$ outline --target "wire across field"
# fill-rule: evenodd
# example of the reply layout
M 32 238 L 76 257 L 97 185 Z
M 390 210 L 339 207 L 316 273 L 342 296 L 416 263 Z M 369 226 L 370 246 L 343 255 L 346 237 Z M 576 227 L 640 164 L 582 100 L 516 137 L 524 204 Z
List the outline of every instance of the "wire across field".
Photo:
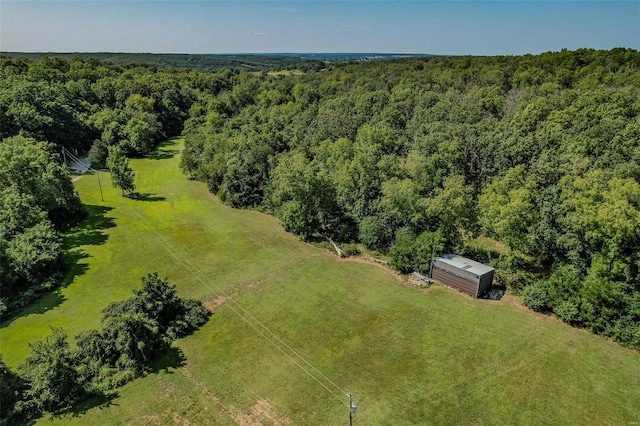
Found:
M 132 161 L 141 198 L 126 199 L 110 186 L 107 173 L 101 174 L 105 202 L 101 201 L 96 176 L 90 174 L 74 182 L 91 216 L 65 237 L 69 261 L 74 265 L 63 287 L 0 328 L 2 358 L 14 368 L 29 355 L 29 343 L 49 335 L 51 325 L 65 328 L 71 337 L 82 330 L 99 327 L 100 312 L 108 303 L 128 297 L 145 273 L 157 271 L 176 285 L 180 295 L 208 301 L 215 314 L 201 330 L 182 340 L 158 363 L 154 372 L 115 391 L 107 401 L 90 401 L 65 414 L 42 417 L 40 423 L 79 424 L 347 424 L 348 414 L 344 392 L 354 393 L 358 407 L 354 424 L 627 424 L 640 418 L 640 355 L 609 341 L 515 306 L 508 297 L 500 301 L 479 301 L 437 285 L 425 290 L 403 286 L 383 268 L 362 262 L 341 261 L 329 253 L 302 242 L 283 231 L 274 218 L 257 212 L 234 210 L 221 204 L 201 183 L 187 180 L 178 170 L 180 139 L 162 145 L 163 156 Z

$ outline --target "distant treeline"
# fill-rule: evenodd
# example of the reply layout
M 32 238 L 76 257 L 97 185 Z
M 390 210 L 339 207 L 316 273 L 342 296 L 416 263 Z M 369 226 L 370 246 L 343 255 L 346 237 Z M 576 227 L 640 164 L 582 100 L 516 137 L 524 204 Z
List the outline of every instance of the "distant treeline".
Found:
M 44 58 L 59 58 L 67 60 L 75 58 L 105 62 L 121 66 L 137 66 L 145 64 L 159 68 L 173 68 L 219 70 L 227 68 L 234 68 L 254 71 L 291 70 L 296 69 L 304 71 L 321 69 L 325 67 L 325 61 L 334 61 L 357 60 L 364 57 L 372 57 L 372 55 L 365 56 L 350 54 L 333 54 L 328 56 L 321 54 L 315 55 L 277 54 L 270 55 L 248 54 L 235 54 L 231 55 L 217 54 L 171 54 L 135 53 L 46 53 L 0 52 L 0 54 L 13 59 L 25 58 L 30 61 L 38 61 Z

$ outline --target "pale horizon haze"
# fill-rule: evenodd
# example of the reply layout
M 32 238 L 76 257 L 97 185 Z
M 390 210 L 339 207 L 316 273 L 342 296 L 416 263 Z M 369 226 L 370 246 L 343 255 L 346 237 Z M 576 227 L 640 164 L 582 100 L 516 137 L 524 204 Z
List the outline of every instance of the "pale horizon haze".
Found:
M 231 53 L 262 53 L 295 52 L 315 53 L 338 52 L 410 53 L 456 55 L 514 55 L 583 48 L 606 49 L 621 47 L 640 49 L 640 1 L 393 1 L 159 1 L 0 1 L 0 51 L 25 52 Z

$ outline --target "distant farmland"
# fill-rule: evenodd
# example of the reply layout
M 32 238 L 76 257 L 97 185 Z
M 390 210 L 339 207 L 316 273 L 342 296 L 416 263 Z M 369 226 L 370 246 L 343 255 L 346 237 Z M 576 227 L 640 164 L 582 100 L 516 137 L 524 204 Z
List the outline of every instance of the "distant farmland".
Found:
M 218 70 L 226 68 L 241 68 L 249 70 L 273 70 L 296 69 L 306 70 L 323 68 L 327 62 L 343 62 L 367 60 L 376 60 L 407 57 L 423 57 L 428 55 L 389 54 L 371 53 L 285 53 L 259 54 L 216 54 L 120 53 L 105 52 L 95 53 L 71 52 L 66 53 L 52 52 L 0 52 L 0 56 L 7 56 L 13 58 L 19 58 L 23 57 L 33 61 L 48 57 L 69 59 L 75 57 L 110 62 L 116 65 L 152 64 L 160 68 L 188 68 Z

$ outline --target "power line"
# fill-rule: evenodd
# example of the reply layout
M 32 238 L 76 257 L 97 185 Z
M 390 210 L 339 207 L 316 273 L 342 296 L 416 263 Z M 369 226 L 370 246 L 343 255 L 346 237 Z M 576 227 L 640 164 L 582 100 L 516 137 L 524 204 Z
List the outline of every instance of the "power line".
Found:
M 64 156 L 65 154 L 69 157 L 74 161 L 78 163 L 84 167 L 88 170 L 92 168 L 90 163 L 85 163 L 83 162 L 79 159 L 69 150 L 65 147 L 64 146 L 62 147 L 63 151 L 62 150 Z
M 65 147 L 63 145 L 62 149 L 62 153 L 66 164 L 66 156 L 68 156 L 74 161 L 86 168 L 86 171 L 92 170 L 91 163 L 85 164 L 73 154 Z M 102 188 L 99 171 L 94 169 L 96 173 L 97 178 L 101 197 L 101 200 L 104 201 L 104 198 Z
M 243 307 L 216 284 L 172 245 L 166 240 L 153 228 L 136 212 L 125 203 L 121 203 L 138 218 L 141 223 L 155 235 L 157 240 L 161 243 L 168 252 L 190 272 L 196 276 L 202 284 L 218 296 L 224 296 L 224 301 L 235 314 L 241 319 L 251 326 L 256 332 L 262 336 L 292 361 L 303 371 L 317 382 L 342 403 L 344 403 L 343 398 L 340 397 L 289 354 L 258 328 L 233 306 L 228 301 L 232 303 L 254 321 L 307 365 L 319 374 L 324 379 L 345 395 L 349 395 L 315 367 L 274 333 L 253 315 Z
M 125 203 L 119 203 L 130 211 L 144 227 L 151 231 L 155 237 L 170 255 L 176 259 L 186 270 L 196 276 L 200 282 L 219 297 L 223 295 L 223 303 L 228 305 L 233 312 L 255 330 L 260 335 L 286 356 L 304 372 L 313 379 L 332 395 L 344 404 L 343 398 L 339 396 L 274 341 L 275 339 L 290 351 L 300 360 L 314 371 L 323 379 L 349 398 L 347 405 L 351 411 L 351 396 L 308 361 L 267 327 L 252 314 L 231 297 L 220 287 L 216 284 L 205 274 L 151 226 L 144 219 L 141 215 Z M 63 147 L 63 151 L 73 160 L 87 167 L 87 170 L 92 170 L 91 166 L 83 163 L 74 155 Z M 264 333 L 244 316 L 249 317 L 274 338 L 274 340 Z M 238 309 L 231 305 L 229 301 L 235 305 Z M 237 310 L 243 311 L 244 315 Z M 217 288 L 217 292 L 213 287 Z

